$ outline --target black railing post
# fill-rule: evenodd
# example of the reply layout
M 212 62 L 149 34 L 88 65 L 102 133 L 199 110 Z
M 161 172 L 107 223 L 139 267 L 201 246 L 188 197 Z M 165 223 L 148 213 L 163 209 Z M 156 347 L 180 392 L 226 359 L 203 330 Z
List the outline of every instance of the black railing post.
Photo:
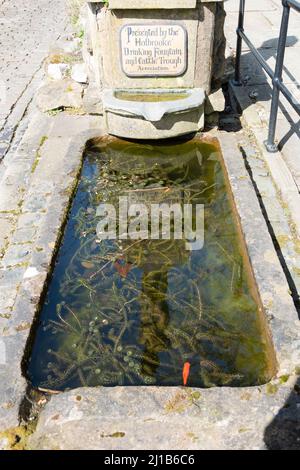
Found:
M 242 43 L 242 38 L 240 34 L 240 32 L 244 32 L 244 24 L 245 4 L 245 0 L 240 0 L 239 15 L 238 25 L 237 32 L 237 43 L 236 52 L 235 73 L 235 78 L 233 83 L 236 87 L 241 85 L 240 72 L 241 65 Z
M 273 89 L 272 100 L 269 124 L 268 138 L 265 143 L 266 149 L 270 152 L 277 152 L 278 148 L 275 142 L 275 136 L 278 113 L 280 90 L 280 86 L 282 82 L 283 67 L 287 37 L 290 11 L 290 7 L 287 0 L 282 0 L 283 10 L 280 34 L 279 38 L 277 51 L 276 66 L 273 81 Z

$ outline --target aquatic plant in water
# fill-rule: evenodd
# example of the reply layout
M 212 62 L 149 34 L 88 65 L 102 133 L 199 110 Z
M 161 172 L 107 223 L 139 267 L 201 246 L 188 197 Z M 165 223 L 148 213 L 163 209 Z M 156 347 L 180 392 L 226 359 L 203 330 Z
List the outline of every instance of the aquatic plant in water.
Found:
M 268 372 L 265 342 L 257 313 L 257 307 L 245 268 L 244 260 L 217 150 L 210 144 L 193 141 L 178 145 L 141 145 L 117 141 L 104 146 L 89 149 L 85 157 L 81 180 L 75 197 L 64 237 L 41 316 L 41 323 L 36 339 L 29 367 L 29 375 L 34 385 L 44 389 L 59 390 L 80 386 L 115 385 L 182 385 L 183 374 L 188 385 L 209 387 L 215 385 L 248 385 L 263 382 Z M 184 240 L 98 240 L 96 230 L 96 211 L 99 204 L 105 201 L 117 205 L 118 198 L 126 194 L 131 201 L 146 204 L 172 201 L 205 204 L 205 244 L 202 250 L 190 252 L 186 250 Z

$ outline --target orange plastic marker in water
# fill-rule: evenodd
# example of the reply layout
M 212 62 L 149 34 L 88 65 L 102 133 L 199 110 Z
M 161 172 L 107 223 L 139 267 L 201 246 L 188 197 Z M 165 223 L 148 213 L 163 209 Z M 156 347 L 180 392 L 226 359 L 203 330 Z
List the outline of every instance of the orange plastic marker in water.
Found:
M 188 379 L 190 371 L 190 366 L 192 365 L 188 362 L 187 361 L 184 365 L 183 370 L 183 383 L 185 387 L 187 384 Z

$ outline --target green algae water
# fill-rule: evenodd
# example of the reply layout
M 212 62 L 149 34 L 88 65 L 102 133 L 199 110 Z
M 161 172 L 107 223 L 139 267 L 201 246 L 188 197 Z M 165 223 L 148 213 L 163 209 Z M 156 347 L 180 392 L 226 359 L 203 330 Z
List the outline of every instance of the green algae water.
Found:
M 176 101 L 188 98 L 188 93 L 184 92 L 181 93 L 177 92 L 161 92 L 159 93 L 155 92 L 149 93 L 141 92 L 139 93 L 135 92 L 117 91 L 115 93 L 115 97 L 123 101 L 147 102 L 153 102 Z
M 216 145 L 195 139 L 182 143 L 146 145 L 111 139 L 87 149 L 79 182 L 40 316 L 40 321 L 28 367 L 28 375 L 33 385 L 41 389 L 57 391 L 83 386 L 150 385 L 172 386 L 182 385 L 184 364 L 190 363 L 187 385 L 198 387 L 227 386 L 248 386 L 263 383 L 270 379 L 270 367 L 268 359 L 269 341 L 264 329 L 261 311 L 236 219 L 222 164 L 222 158 Z M 135 203 L 157 203 L 169 201 L 204 205 L 204 245 L 200 250 L 187 251 L 185 240 L 166 239 L 122 240 L 100 240 L 97 234 L 97 207 L 108 202 L 116 206 L 120 196 L 126 196 Z

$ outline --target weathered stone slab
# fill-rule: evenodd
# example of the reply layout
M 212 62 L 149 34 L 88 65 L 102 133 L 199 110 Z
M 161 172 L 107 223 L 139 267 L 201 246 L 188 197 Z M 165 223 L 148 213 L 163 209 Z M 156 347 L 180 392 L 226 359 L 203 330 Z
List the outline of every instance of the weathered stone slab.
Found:
M 29 4 L 26 0 L 12 0 L 8 2 L 0 2 L 0 13 L 1 21 L 0 42 L 1 46 L 0 57 L 0 130 L 4 125 L 3 121 L 7 121 L 7 128 L 17 128 L 35 93 L 42 75 L 41 69 L 50 44 L 65 30 L 67 15 L 66 16 L 65 0 L 40 0 L 38 8 L 34 2 Z M 1 159 L 1 137 L 0 139 L 0 161 Z
M 201 450 L 222 449 L 265 449 L 264 436 L 265 430 L 289 397 L 289 385 L 280 386 L 237 389 L 231 388 L 198 390 L 193 389 L 154 387 L 121 387 L 111 388 L 79 389 L 53 397 L 41 413 L 36 432 L 29 440 L 29 448 L 43 450 L 55 449 L 62 450 L 66 449 L 109 450 L 164 450 L 197 449 Z M 299 415 L 295 398 L 289 412 L 289 417 Z M 295 379 L 291 379 L 292 385 Z
M 54 125 L 57 116 L 47 120 L 47 127 L 41 114 L 34 116 L 17 152 L 19 158 L 27 160 L 30 164 L 23 165 L 23 177 L 27 178 L 28 186 L 23 193 L 18 209 L 22 213 L 14 223 L 16 230 L 9 238 L 4 254 L 0 262 L 0 425 L 0 431 L 18 426 L 20 421 L 20 407 L 26 395 L 27 382 L 21 369 L 21 364 L 41 295 L 51 264 L 72 191 L 81 165 L 82 153 L 88 139 L 102 133 L 98 118 L 84 116 L 79 124 L 75 116 L 65 116 L 65 120 L 61 122 L 59 128 Z M 14 193 L 18 187 L 18 178 L 13 178 L 10 185 L 11 192 L 10 198 L 14 200 Z M 32 169 L 37 150 L 39 150 L 39 159 Z M 63 133 L 64 123 L 67 135 L 65 139 L 58 136 Z M 2 186 L 0 195 L 1 203 L 5 194 Z M 53 126 L 54 134 L 50 133 Z M 42 124 L 37 127 L 37 121 Z
M 130 134 L 131 138 L 140 139 L 144 139 L 151 136 L 151 139 L 161 139 L 179 136 L 194 132 L 196 132 L 204 127 L 204 106 L 200 106 L 199 108 L 187 110 L 188 111 L 177 113 L 167 114 L 157 123 L 148 121 L 137 116 L 128 116 L 125 120 L 122 115 L 112 112 L 106 112 L 106 123 L 110 133 L 127 139 Z
M 77 82 L 82 84 L 86 84 L 88 81 L 87 69 L 85 64 L 83 63 L 77 63 L 79 64 L 75 64 L 72 66 L 71 77 L 72 79 Z
M 82 86 L 78 83 L 72 80 L 60 80 L 56 81 L 50 82 L 40 88 L 37 95 L 36 100 L 37 105 L 42 112 L 45 112 L 62 108 L 74 108 L 79 109 L 82 105 L 82 97 L 83 91 Z
M 84 110 L 87 114 L 96 115 L 94 114 L 101 115 L 103 114 L 103 106 L 101 98 L 101 91 L 97 85 L 93 83 L 88 86 L 84 93 L 83 100 L 83 106 Z

